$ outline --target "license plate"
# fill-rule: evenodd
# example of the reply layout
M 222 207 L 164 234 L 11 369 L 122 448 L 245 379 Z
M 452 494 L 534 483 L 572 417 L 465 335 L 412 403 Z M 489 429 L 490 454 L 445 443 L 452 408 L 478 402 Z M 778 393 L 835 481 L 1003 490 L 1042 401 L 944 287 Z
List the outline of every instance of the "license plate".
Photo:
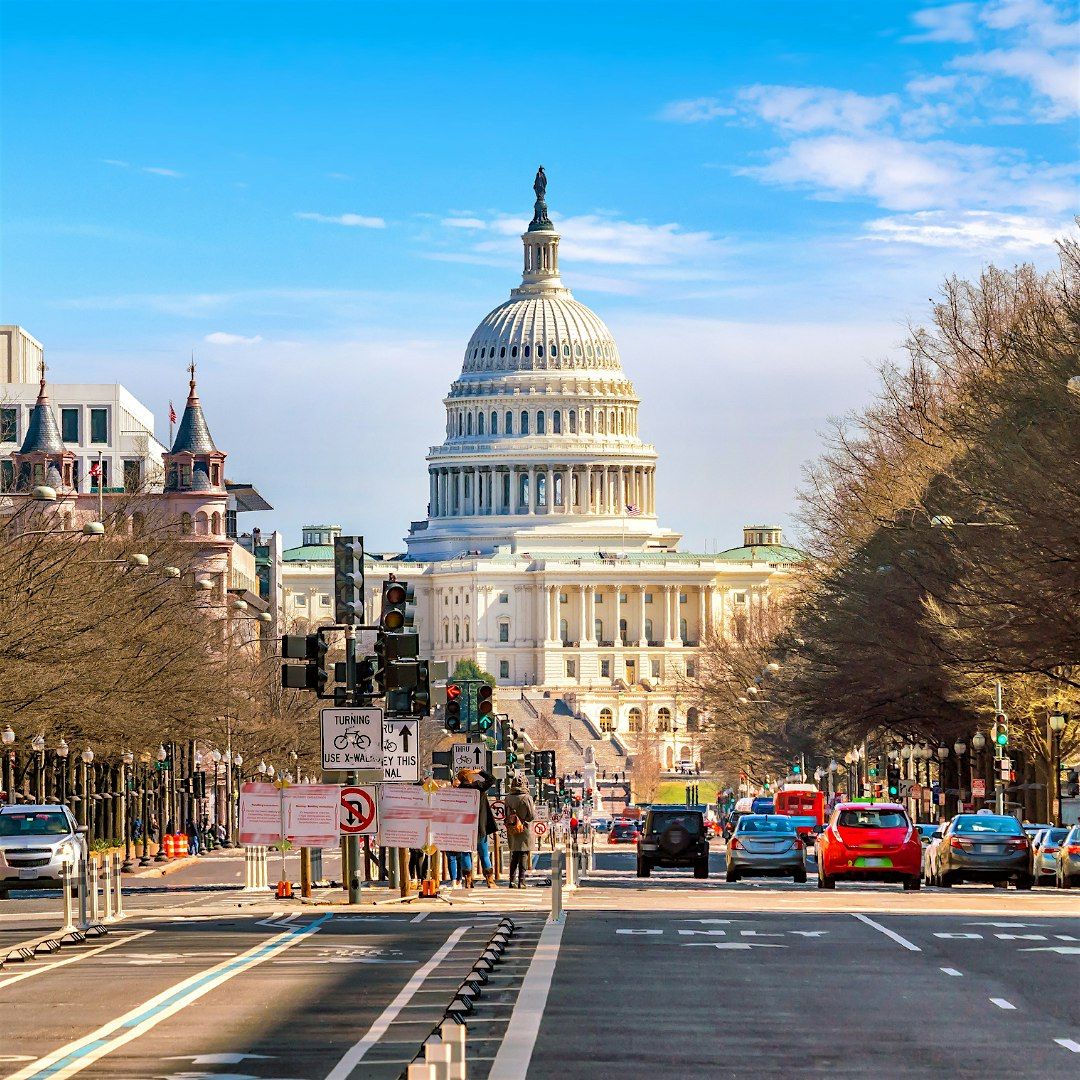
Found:
M 20 868 L 19 875 L 20 879 L 33 879 L 37 877 L 37 871 L 33 868 Z
M 891 860 L 886 858 L 869 857 L 867 858 L 860 858 L 856 860 L 856 865 L 864 867 L 888 867 L 892 865 Z

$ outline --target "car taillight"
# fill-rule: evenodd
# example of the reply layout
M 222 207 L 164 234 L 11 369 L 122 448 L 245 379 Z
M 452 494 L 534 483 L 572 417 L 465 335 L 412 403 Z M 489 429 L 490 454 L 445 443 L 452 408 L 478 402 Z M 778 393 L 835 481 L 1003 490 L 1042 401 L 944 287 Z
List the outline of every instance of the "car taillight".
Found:
M 1057 847 L 1046 845 L 1043 849 L 1043 853 L 1054 853 L 1061 850 Z
M 793 845 L 794 849 L 799 850 L 803 849 L 804 845 L 803 841 L 799 838 L 795 838 Z
M 963 850 L 968 850 L 969 846 L 968 842 L 955 836 L 950 839 L 950 846 L 953 848 Z
M 1027 851 L 1029 845 L 1027 840 L 1023 838 L 1009 840 L 1006 846 L 1012 850 L 1023 851 Z
M 1080 855 L 1080 844 L 1069 844 L 1067 850 L 1070 855 Z
M 729 839 L 727 847 L 730 850 L 740 849 L 742 846 L 739 840 L 733 836 Z

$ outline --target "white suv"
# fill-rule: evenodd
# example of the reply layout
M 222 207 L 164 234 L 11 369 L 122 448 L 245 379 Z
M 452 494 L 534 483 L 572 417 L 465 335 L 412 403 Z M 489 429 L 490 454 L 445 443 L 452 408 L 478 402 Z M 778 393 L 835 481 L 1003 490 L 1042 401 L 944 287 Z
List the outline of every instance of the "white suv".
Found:
M 65 805 L 21 805 L 0 806 L 0 899 L 5 899 L 11 888 L 47 888 L 60 886 L 65 866 L 70 867 L 73 878 L 77 875 L 81 862 L 82 841 L 77 823 Z

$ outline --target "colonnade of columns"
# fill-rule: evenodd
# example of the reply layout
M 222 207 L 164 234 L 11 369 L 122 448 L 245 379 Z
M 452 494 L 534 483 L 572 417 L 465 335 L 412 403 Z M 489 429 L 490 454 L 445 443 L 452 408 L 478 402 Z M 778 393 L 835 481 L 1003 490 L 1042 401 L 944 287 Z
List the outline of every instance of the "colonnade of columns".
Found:
M 655 470 L 654 466 L 590 464 L 477 465 L 436 466 L 429 469 L 429 518 L 499 515 L 538 515 L 542 514 L 620 516 L 636 511 L 650 516 L 655 514 Z
M 645 647 L 683 644 L 682 619 L 686 620 L 686 641 L 698 643 L 714 625 L 716 588 L 712 585 L 560 585 L 548 584 L 543 586 L 543 640 L 547 645 L 567 640 L 618 647 L 627 646 Z M 611 608 L 604 604 L 604 614 L 600 616 L 597 599 L 601 593 L 612 598 Z M 679 614 L 692 603 L 696 604 L 696 621 L 692 624 L 688 614 Z M 687 605 L 679 602 L 682 595 L 687 597 Z M 608 621 L 609 609 L 613 617 Z

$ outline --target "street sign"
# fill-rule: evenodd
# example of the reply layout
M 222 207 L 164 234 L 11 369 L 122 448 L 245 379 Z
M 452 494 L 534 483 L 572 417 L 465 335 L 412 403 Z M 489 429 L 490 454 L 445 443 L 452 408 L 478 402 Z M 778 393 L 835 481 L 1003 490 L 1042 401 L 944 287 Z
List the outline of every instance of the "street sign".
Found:
M 912 789 L 915 785 L 915 782 L 909 779 L 900 779 L 899 784 L 899 795 L 902 797 L 907 797 L 913 793 Z
M 486 762 L 486 747 L 479 743 L 454 743 L 452 747 L 452 757 L 451 761 L 452 771 L 455 774 L 462 769 L 482 769 Z
M 546 822 L 537 820 L 532 823 L 532 832 L 539 838 L 544 837 L 548 831 L 548 826 Z
M 340 817 L 339 824 L 341 833 L 349 835 L 372 835 L 377 832 L 376 791 L 375 787 L 345 786 L 340 789 Z
M 501 824 L 505 819 L 505 801 L 498 799 L 493 799 L 489 801 L 489 806 L 495 821 Z
M 381 774 L 383 769 L 383 710 L 378 708 L 328 708 L 321 710 L 322 766 L 324 771 L 343 771 L 376 770 Z
M 981 799 L 985 797 L 986 791 L 985 780 L 981 779 L 972 779 L 971 784 L 971 793 L 973 799 Z
M 384 720 L 382 726 L 383 772 L 383 780 L 387 782 L 419 782 L 419 720 Z

